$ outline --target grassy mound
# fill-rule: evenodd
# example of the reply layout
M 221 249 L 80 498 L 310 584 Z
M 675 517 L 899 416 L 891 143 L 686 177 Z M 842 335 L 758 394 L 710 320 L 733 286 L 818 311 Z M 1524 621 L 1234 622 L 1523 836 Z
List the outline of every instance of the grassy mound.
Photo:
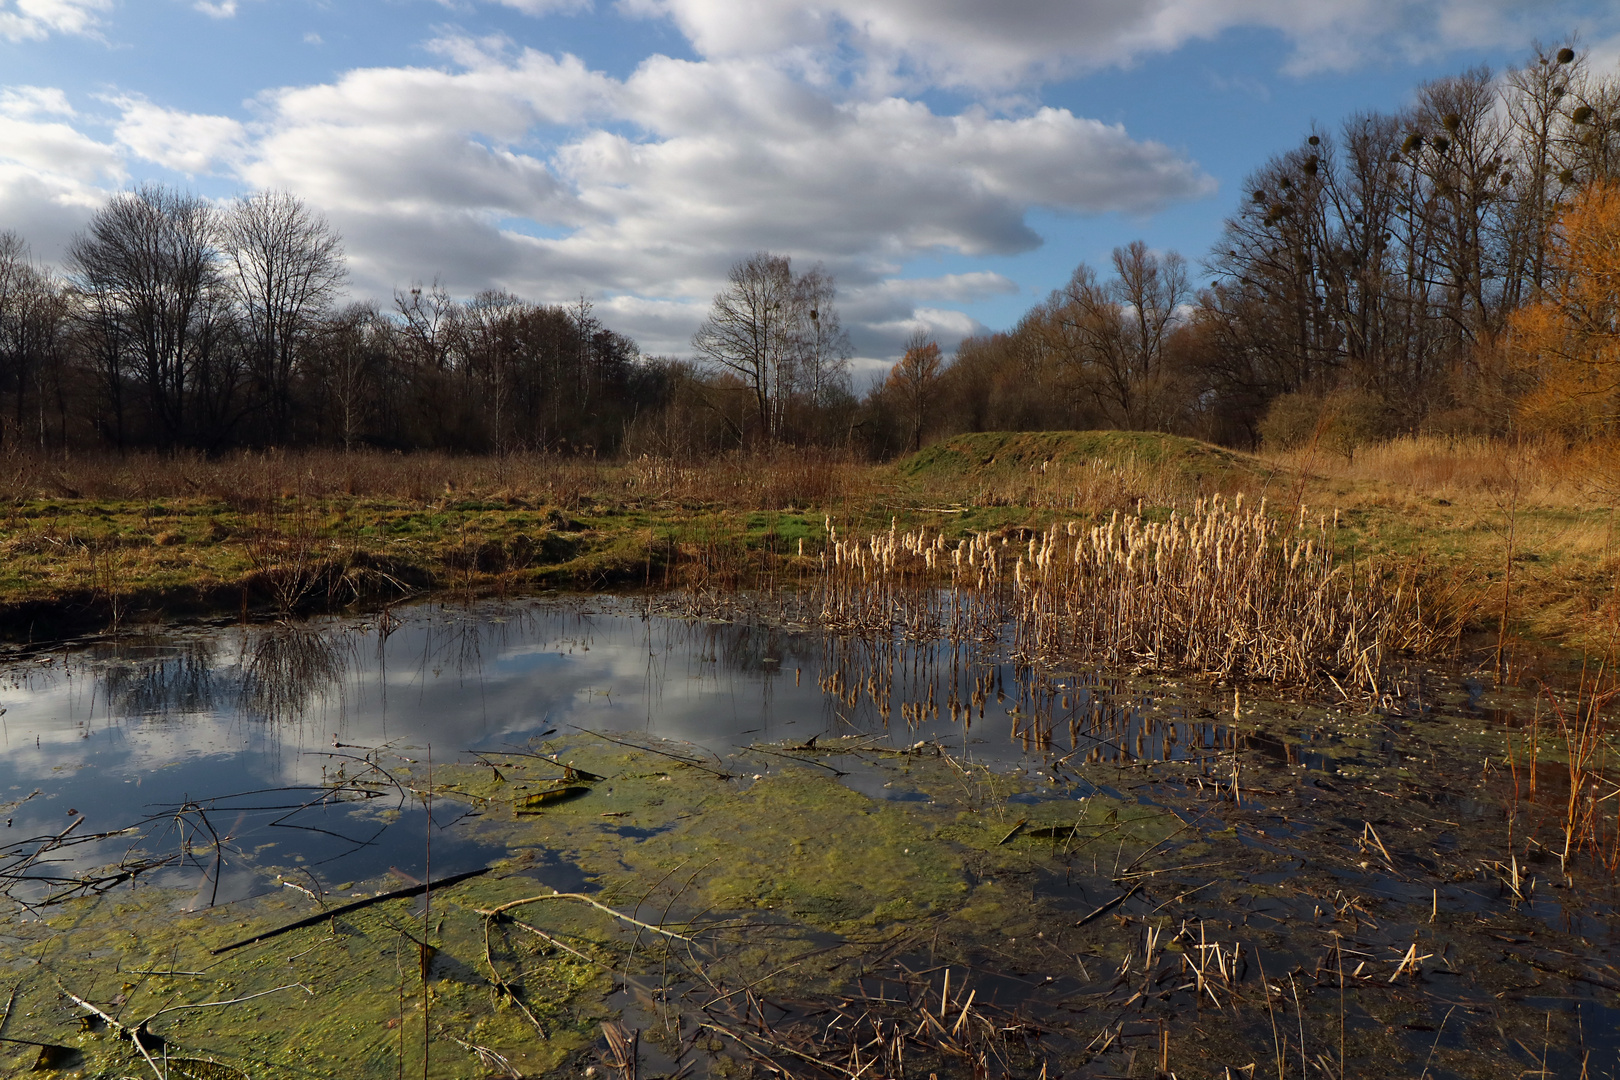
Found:
M 1239 485 L 1254 479 L 1263 479 L 1271 470 L 1259 460 L 1192 439 L 1156 432 L 1108 431 L 1025 432 L 987 432 L 958 435 L 928 447 L 896 464 L 900 476 L 917 479 L 937 478 L 991 480 L 1038 471 L 1045 467 L 1071 467 L 1093 465 L 1163 469 L 1217 488 Z

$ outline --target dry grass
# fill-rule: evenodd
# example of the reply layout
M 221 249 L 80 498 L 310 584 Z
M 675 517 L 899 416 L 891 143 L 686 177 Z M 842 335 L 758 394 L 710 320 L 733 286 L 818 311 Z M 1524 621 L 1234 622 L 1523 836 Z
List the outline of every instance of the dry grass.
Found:
M 971 506 L 1017 506 L 1070 513 L 1105 513 L 1144 505 L 1156 507 L 1186 505 L 1205 492 L 1202 483 L 1182 472 L 1132 457 L 1119 461 L 1096 459 L 1079 462 L 1043 463 L 1008 475 L 980 478 L 948 492 Z
M 276 569 L 300 562 L 278 537 L 309 532 L 321 542 L 323 561 L 417 567 L 417 580 L 470 588 L 493 572 L 517 588 L 529 580 L 584 585 L 687 582 L 718 590 L 778 581 L 783 558 L 824 548 L 824 513 L 864 535 L 897 515 L 900 530 L 928 526 L 954 544 L 971 535 L 1029 536 L 1074 517 L 1089 528 L 1114 515 L 1160 519 L 1218 495 L 1267 498 L 1285 519 L 1302 503 L 1342 512 L 1334 546 L 1340 560 L 1408 565 L 1459 622 L 1501 638 L 1600 649 L 1620 610 L 1620 557 L 1614 508 L 1620 457 L 1612 448 L 1422 436 L 1362 448 L 1350 459 L 1323 451 L 1261 460 L 1166 435 L 1091 433 L 992 433 L 961 437 L 893 466 L 871 465 L 837 452 L 790 449 L 698 461 L 649 458 L 615 461 L 536 455 L 481 458 L 372 451 L 155 456 L 0 457 L 0 606 L 92 593 L 113 622 L 123 617 L 119 595 L 280 576 L 307 584 L 309 577 Z M 873 613 L 912 604 L 899 622 L 935 619 L 909 599 L 879 596 L 857 603 Z M 832 612 L 832 622 L 861 622 L 860 614 Z
M 883 473 L 843 455 L 785 450 L 767 455 L 729 455 L 699 464 L 646 459 L 618 462 L 536 455 L 500 459 L 374 452 L 245 453 L 218 458 L 92 455 L 67 459 L 15 455 L 0 457 L 0 631 L 57 634 L 183 611 L 267 609 L 281 615 L 446 587 L 469 594 L 561 585 L 592 588 L 684 583 L 690 577 L 703 589 L 765 584 L 828 510 L 842 514 L 883 502 L 889 481 Z
M 1311 447 L 1268 457 L 1289 471 L 1305 473 L 1332 482 L 1374 485 L 1414 497 L 1492 503 L 1515 498 L 1521 506 L 1572 508 L 1613 497 L 1620 470 L 1615 448 L 1604 445 L 1572 448 L 1560 442 L 1529 439 L 1517 440 L 1413 435 L 1357 448 L 1352 458 Z
M 10 499 L 121 500 L 212 499 L 239 509 L 255 510 L 271 500 L 300 497 L 321 500 L 346 498 L 389 499 L 421 504 L 467 499 L 520 500 L 573 510 L 592 502 L 633 500 L 714 504 L 743 509 L 823 508 L 872 494 L 874 471 L 847 453 L 784 449 L 764 454 L 730 454 L 700 463 L 641 458 L 623 463 L 545 454 L 473 457 L 431 452 L 404 454 L 376 451 L 245 452 L 212 458 L 197 454 L 85 454 L 66 459 L 22 454 L 0 455 L 0 490 Z
M 1608 646 L 1608 631 L 1620 609 L 1620 548 L 1616 544 L 1616 492 L 1620 492 L 1620 448 L 1605 443 L 1573 447 L 1548 441 L 1412 436 L 1358 449 L 1352 459 L 1322 451 L 1301 451 L 1270 459 L 1280 478 L 1272 490 L 1340 509 L 1356 549 L 1389 558 L 1426 562 L 1430 580 L 1444 585 L 1463 619 L 1501 639 L 1502 664 L 1523 653 L 1522 643 L 1551 644 L 1601 653 Z

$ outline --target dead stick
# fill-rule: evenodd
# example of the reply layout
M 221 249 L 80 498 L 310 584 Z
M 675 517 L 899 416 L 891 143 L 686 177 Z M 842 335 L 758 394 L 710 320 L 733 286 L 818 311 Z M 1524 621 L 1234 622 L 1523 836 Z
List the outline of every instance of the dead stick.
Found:
M 153 1059 L 142 1041 L 141 1029 L 128 1027 L 90 1002 L 72 993 L 58 979 L 57 983 L 63 994 L 72 1000 L 82 1008 L 98 1017 L 121 1036 L 130 1040 L 151 1068 L 158 1080 L 165 1080 L 165 1075 Z
M 212 950 L 210 955 L 217 955 L 276 937 L 294 930 L 314 925 L 332 918 L 385 901 L 418 895 L 430 888 L 442 889 L 490 872 L 491 867 L 485 867 L 440 879 L 435 882 L 419 884 L 389 891 L 333 908 Z
M 486 919 L 484 923 L 484 952 L 486 961 L 497 989 L 515 1003 L 534 1027 L 543 1040 L 549 1040 L 549 1035 L 536 1017 L 518 995 L 515 988 L 502 977 L 495 964 L 492 953 L 489 931 L 491 920 Z
M 818 761 L 772 750 L 765 749 L 755 745 L 738 747 L 747 752 L 765 754 L 805 764 L 809 764 L 827 770 L 837 776 L 847 776 L 847 773 L 832 766 Z
M 854 1078 L 860 1075 L 848 1069 L 805 1053 L 785 1044 L 780 1044 L 757 1034 L 747 1033 L 750 1037 L 758 1039 L 775 1051 L 791 1054 L 819 1067 L 836 1071 L 848 1077 Z M 704 1022 L 700 1022 L 698 1026 L 727 1036 L 751 1053 L 765 1058 L 775 1064 L 769 1056 L 747 1042 L 743 1033 L 736 1032 L 711 1020 Z
M 626 915 L 586 895 L 577 893 L 563 893 L 554 891 L 553 893 L 534 896 L 508 902 L 489 909 L 474 909 L 478 914 L 488 917 L 497 916 L 512 908 L 540 901 L 559 899 L 571 899 L 586 903 L 614 917 L 636 926 L 670 938 L 691 943 L 692 939 L 688 937 L 636 919 Z
M 571 725 L 581 732 L 608 742 L 665 757 L 678 762 L 711 774 L 722 780 L 735 779 L 734 774 L 724 772 L 713 769 L 691 758 L 628 741 L 615 739 L 591 730 Z
M 1124 893 L 1113 899 L 1106 902 L 1075 924 L 1077 928 L 1085 926 L 1124 902 L 1142 888 L 1142 883 L 1137 883 Z

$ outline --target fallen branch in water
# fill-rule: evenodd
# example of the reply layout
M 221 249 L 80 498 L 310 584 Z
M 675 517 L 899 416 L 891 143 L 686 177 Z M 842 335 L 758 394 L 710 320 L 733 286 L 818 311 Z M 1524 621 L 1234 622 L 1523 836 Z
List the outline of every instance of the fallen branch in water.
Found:
M 737 747 L 747 752 L 765 754 L 817 767 L 829 771 L 840 778 L 849 774 L 832 766 L 815 760 L 773 750 L 766 749 L 756 745 Z
M 507 902 L 490 909 L 474 909 L 479 914 L 489 918 L 494 918 L 513 908 L 541 901 L 562 899 L 573 900 L 585 903 L 634 926 L 680 941 L 691 943 L 693 939 L 649 923 L 643 922 L 616 910 L 584 894 L 554 892 Z
M 490 866 L 446 877 L 434 882 L 422 883 L 382 893 L 330 909 L 238 941 L 211 950 L 211 955 L 217 955 L 273 938 L 294 930 L 314 925 L 326 920 L 385 901 L 414 896 L 432 889 L 441 889 L 490 872 Z
M 734 774 L 713 769 L 695 759 L 629 741 L 616 739 L 588 729 L 570 725 L 583 733 L 608 742 L 664 757 L 711 774 L 722 780 L 735 779 Z
M 1103 904 L 1075 924 L 1076 927 L 1083 927 L 1115 908 L 1133 896 L 1142 888 L 1142 884 L 1138 882 L 1125 892 Z
M 100 1019 L 121 1037 L 127 1039 L 135 1046 L 159 1080 L 165 1080 L 165 1074 L 153 1059 L 146 1045 L 146 1040 L 151 1040 L 161 1046 L 163 1041 L 145 1029 L 145 1021 L 135 1027 L 126 1026 L 112 1016 L 90 1002 L 72 993 L 57 979 L 57 984 L 62 993 L 82 1008 Z
M 504 995 L 516 1005 L 533 1026 L 542 1040 L 549 1040 L 549 1035 L 539 1020 L 522 1000 L 515 987 L 502 977 L 495 964 L 491 947 L 489 930 L 492 920 L 486 919 L 484 925 L 484 955 L 497 991 Z

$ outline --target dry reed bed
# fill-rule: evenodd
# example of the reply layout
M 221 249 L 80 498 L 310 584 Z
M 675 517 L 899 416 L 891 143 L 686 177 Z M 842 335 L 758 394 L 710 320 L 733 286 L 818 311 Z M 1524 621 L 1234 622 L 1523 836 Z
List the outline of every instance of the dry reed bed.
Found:
M 821 621 L 835 630 L 929 638 L 995 638 L 1010 630 L 1017 654 L 1030 659 L 1071 658 L 1300 683 L 1339 676 L 1376 690 L 1385 661 L 1397 653 L 1430 653 L 1455 636 L 1426 610 L 1415 571 L 1341 558 L 1335 544 L 1336 526 L 1321 516 L 1313 523 L 1303 507 L 1285 523 L 1269 514 L 1264 503 L 1246 507 L 1241 495 L 1231 502 L 1217 496 L 1161 522 L 1116 512 L 1103 524 L 1087 526 L 1072 522 L 1026 537 L 978 535 L 953 546 L 942 535 L 896 529 L 860 540 L 840 539 L 831 524 L 818 595 Z

